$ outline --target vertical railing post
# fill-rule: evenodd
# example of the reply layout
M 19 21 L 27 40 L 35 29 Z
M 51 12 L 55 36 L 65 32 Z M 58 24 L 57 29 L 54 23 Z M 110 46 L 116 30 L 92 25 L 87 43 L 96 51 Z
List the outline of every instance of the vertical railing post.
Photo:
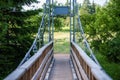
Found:
M 70 43 L 71 41 L 71 0 L 70 1 L 70 10 L 69 8 L 70 14 Z
M 51 13 L 52 17 L 52 40 L 54 40 L 54 17 L 53 10 L 54 4 L 54 0 L 52 0 L 52 15 Z
M 50 13 L 51 15 L 50 11 L 51 7 L 50 9 L 51 0 L 49 0 L 48 7 L 49 12 L 48 13 L 48 28 L 49 34 L 48 39 L 49 37 L 49 43 L 51 40 L 51 30 L 50 17 Z
M 72 16 L 71 9 L 72 4 L 71 6 L 71 0 L 70 1 L 70 44 L 71 42 L 71 34 L 72 36 L 71 31 L 72 33 L 71 28 L 72 30 L 71 26 L 72 27 L 71 23 L 72 19 L 71 21 Z
M 73 9 L 74 11 L 73 7 L 74 9 L 73 4 L 74 0 L 70 0 L 70 43 L 72 39 L 73 41 L 74 37 L 74 30 L 73 32 L 74 28 L 74 13 Z
M 73 0 L 73 40 L 75 43 L 75 0 Z

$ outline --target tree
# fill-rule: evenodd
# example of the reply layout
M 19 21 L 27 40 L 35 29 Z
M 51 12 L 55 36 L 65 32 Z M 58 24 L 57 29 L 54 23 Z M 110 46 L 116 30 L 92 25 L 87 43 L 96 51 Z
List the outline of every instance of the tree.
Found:
M 95 13 L 95 5 L 94 0 L 92 4 L 91 4 L 89 0 L 84 0 L 84 1 L 81 7 L 80 11 L 81 15 L 84 14 L 91 14 Z
M 108 28 L 106 30 L 107 32 L 106 33 L 111 35 L 106 35 L 107 39 L 105 41 L 102 46 L 105 47 L 108 49 L 103 49 L 101 46 L 101 50 L 100 51 L 106 50 L 103 52 L 103 53 L 108 56 L 109 59 L 115 62 L 119 62 L 120 60 L 120 53 L 119 55 L 120 51 L 119 52 L 120 45 L 119 47 L 120 43 L 120 40 L 119 42 L 120 38 L 120 26 L 119 28 L 120 22 L 119 23 L 120 19 L 120 13 L 119 15 L 120 11 L 119 8 L 120 8 L 119 4 L 120 6 L 119 0 L 111 0 L 105 9 L 102 10 L 106 13 L 105 21 L 106 20 L 110 21 L 108 22 L 106 22 L 104 28 Z
M 54 21 L 55 30 L 58 31 L 62 30 L 62 27 L 64 27 L 64 20 L 65 22 L 64 18 L 56 17 L 55 16 Z
M 112 61 L 117 62 L 119 62 L 120 60 L 120 56 L 119 51 L 118 49 L 120 48 L 119 44 L 120 45 L 119 41 L 120 39 L 120 26 L 119 28 L 120 22 L 119 23 L 120 19 L 120 9 L 119 11 L 120 6 L 119 6 L 120 4 L 118 0 L 111 0 L 108 5 L 102 6 L 104 7 L 97 6 L 96 13 L 91 15 L 87 13 L 85 16 L 85 14 L 81 15 L 81 19 L 85 30 L 86 34 L 89 35 L 88 41 L 91 42 L 91 45 L 94 49 L 103 54 L 106 56 L 108 56 L 106 57 Z
M 35 21 L 33 25 L 29 23 L 31 23 L 33 22 L 32 20 L 28 21 L 25 21 L 30 18 L 31 20 L 30 16 L 32 16 L 36 14 L 38 14 L 39 11 L 41 11 L 42 10 L 33 11 L 22 12 L 21 9 L 22 9 L 22 5 L 28 4 L 26 5 L 28 5 L 32 3 L 32 2 L 36 2 L 36 0 L 13 0 L 9 1 L 3 0 L 4 1 L 0 1 L 0 34 L 1 32 L 0 37 L 0 67 L 1 65 L 0 70 L 0 79 L 2 79 L 14 69 L 15 69 L 15 68 L 19 63 L 25 54 L 27 50 L 30 46 L 32 41 L 33 41 L 33 37 L 31 37 L 36 31 L 37 33 L 38 22 L 35 25 Z M 38 16 L 37 17 L 40 19 Z M 36 20 L 38 21 L 38 19 Z M 4 67 L 4 71 L 3 69 Z M 33 20 L 33 17 L 32 18 Z

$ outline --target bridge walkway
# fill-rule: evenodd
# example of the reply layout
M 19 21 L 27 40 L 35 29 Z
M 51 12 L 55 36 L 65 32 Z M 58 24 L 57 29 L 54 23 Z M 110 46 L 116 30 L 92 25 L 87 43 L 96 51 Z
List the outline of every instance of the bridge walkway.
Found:
M 69 62 L 70 58 L 70 55 L 68 54 L 54 54 L 55 62 L 51 72 L 49 80 L 73 80 L 72 72 L 71 67 Z

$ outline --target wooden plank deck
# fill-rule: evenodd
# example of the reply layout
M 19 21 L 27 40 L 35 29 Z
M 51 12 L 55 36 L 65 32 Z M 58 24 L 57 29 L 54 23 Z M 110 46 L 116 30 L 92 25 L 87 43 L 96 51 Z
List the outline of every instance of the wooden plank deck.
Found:
M 54 54 L 55 62 L 50 75 L 49 80 L 73 80 L 72 72 L 69 61 L 70 57 L 69 54 Z

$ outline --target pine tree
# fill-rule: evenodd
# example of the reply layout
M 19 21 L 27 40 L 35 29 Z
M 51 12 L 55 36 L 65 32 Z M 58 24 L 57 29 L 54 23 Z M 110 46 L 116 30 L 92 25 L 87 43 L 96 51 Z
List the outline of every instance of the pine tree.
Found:
M 91 4 L 89 0 L 84 0 L 83 4 L 82 4 L 80 12 L 82 14 L 80 15 L 85 14 L 91 14 L 95 13 L 95 5 L 94 0 L 92 4 Z
M 91 7 L 91 14 L 95 13 L 95 5 L 94 0 L 93 1 Z
M 87 8 L 91 5 L 89 0 L 84 0 L 83 5 L 84 8 Z
M 28 12 L 22 12 L 21 10 L 23 5 L 28 5 L 32 3 L 33 2 L 38 2 L 35 0 L 0 0 L 0 79 L 2 79 L 12 71 L 19 63 L 22 58 L 25 54 L 25 53 L 30 45 L 31 45 L 32 38 L 31 37 L 31 33 L 32 35 L 35 30 L 36 31 L 38 30 L 36 29 L 35 29 L 35 25 L 31 27 L 31 25 L 28 26 L 27 23 L 26 19 L 32 15 L 36 14 L 37 13 L 39 12 L 30 11 Z M 32 31 L 33 29 L 34 31 Z M 32 30 L 31 29 L 32 27 Z

